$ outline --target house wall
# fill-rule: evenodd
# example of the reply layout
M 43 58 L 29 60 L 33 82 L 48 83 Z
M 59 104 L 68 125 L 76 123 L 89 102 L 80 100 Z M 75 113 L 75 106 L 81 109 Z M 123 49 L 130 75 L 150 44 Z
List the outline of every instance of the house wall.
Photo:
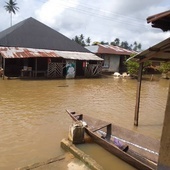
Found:
M 71 78 L 75 78 L 76 72 L 76 61 L 74 60 L 66 60 L 66 78 L 69 78 L 67 79 Z
M 107 55 L 102 55 L 102 57 L 104 60 L 103 66 L 102 69 L 103 72 L 119 72 L 120 58 L 120 56 L 116 55 L 111 55 L 105 54 Z

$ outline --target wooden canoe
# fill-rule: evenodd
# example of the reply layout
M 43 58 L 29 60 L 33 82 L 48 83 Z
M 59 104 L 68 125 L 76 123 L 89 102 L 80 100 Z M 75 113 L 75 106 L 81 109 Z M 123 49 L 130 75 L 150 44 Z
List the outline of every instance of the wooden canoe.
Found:
M 75 121 L 81 121 L 86 122 L 87 126 L 85 126 L 85 131 L 93 140 L 95 142 L 101 146 L 108 151 L 139 170 L 155 170 L 157 166 L 158 157 L 159 145 L 159 141 L 127 129 L 112 124 L 105 121 L 90 117 L 89 116 L 66 110 L 70 117 Z

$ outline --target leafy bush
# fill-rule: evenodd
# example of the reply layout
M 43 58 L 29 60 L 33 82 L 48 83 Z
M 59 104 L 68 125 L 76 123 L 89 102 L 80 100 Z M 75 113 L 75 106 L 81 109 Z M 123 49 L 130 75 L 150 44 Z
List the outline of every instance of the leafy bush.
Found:
M 137 77 L 138 75 L 139 67 L 139 63 L 138 62 L 133 60 L 130 60 L 126 62 L 127 68 L 128 73 L 133 77 Z M 143 68 L 143 72 L 145 72 L 146 68 L 152 64 L 150 63 L 152 62 L 148 61 L 146 63 L 145 61 Z
M 163 73 L 168 73 L 169 70 L 170 72 L 170 62 L 165 62 L 167 63 L 161 63 L 159 69 L 160 72 Z
M 127 68 L 128 73 L 133 77 L 137 77 L 139 68 L 139 63 L 135 61 L 129 60 L 130 61 L 126 62 Z

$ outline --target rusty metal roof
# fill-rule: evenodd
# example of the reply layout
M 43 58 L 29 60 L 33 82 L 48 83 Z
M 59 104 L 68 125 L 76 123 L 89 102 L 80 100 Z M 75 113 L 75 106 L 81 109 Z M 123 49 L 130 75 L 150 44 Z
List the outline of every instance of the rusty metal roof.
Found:
M 123 55 L 130 55 L 134 53 L 134 51 L 131 51 L 117 46 L 109 45 L 102 45 L 100 44 L 99 46 L 98 53 L 112 54 Z
M 60 57 L 65 59 L 82 60 L 95 60 L 102 61 L 103 59 L 91 53 L 81 52 L 63 51 L 54 50 L 38 49 L 29 48 L 15 47 L 0 47 L 0 54 L 1 54 L 3 58 L 26 58 L 43 57 L 52 57 L 50 58 L 56 57 Z
M 106 45 L 98 44 L 100 45 L 95 45 L 86 47 L 87 49 L 96 54 L 109 54 L 122 55 L 126 55 L 130 56 L 131 54 L 136 53 L 136 52 L 122 48 L 117 46 L 110 45 Z
M 148 23 L 152 23 L 152 27 L 159 28 L 163 30 L 164 31 L 166 31 L 170 30 L 170 10 L 160 13 L 157 13 L 159 14 L 153 15 L 148 17 L 147 20 Z

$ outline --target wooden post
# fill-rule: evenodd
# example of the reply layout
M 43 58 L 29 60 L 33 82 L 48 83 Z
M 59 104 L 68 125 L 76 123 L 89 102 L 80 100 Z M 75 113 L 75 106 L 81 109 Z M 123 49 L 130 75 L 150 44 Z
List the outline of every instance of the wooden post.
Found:
M 3 81 L 5 78 L 5 58 L 3 58 Z
M 107 140 L 110 140 L 112 132 L 111 133 L 112 129 L 112 124 L 108 124 L 110 125 L 107 125 L 107 132 L 106 136 Z
M 158 162 L 158 168 L 156 169 L 161 170 L 169 170 L 170 168 L 170 122 L 169 124 L 170 120 L 170 83 L 169 85 L 169 89 L 167 103 L 165 113 L 163 127 L 161 139 L 160 144 L 160 148 Z
M 143 63 L 140 63 L 139 71 L 138 74 L 137 85 L 136 100 L 135 112 L 134 121 L 134 125 L 137 126 L 138 126 L 139 113 L 140 99 L 141 85 L 142 77 Z
M 35 75 L 33 76 L 37 77 L 37 57 L 35 60 Z

